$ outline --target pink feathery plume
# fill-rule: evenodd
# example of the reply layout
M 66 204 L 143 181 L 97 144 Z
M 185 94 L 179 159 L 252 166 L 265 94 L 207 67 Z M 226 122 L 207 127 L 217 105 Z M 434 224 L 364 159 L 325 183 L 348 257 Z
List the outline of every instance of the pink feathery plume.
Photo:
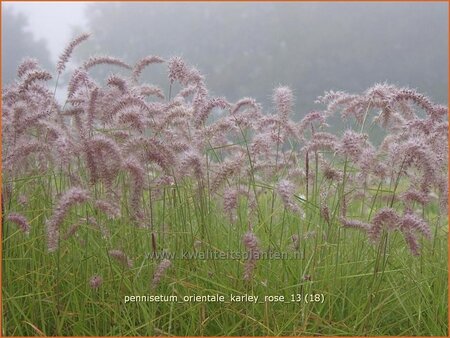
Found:
M 184 85 L 187 85 L 189 81 L 189 77 L 190 73 L 188 68 L 185 62 L 179 57 L 174 57 L 168 60 L 168 68 L 169 74 L 168 76 L 171 83 L 177 81 Z
M 367 231 L 371 228 L 371 224 L 366 223 L 359 220 L 354 220 L 341 217 L 340 219 L 339 217 L 340 222 L 344 228 L 353 228 L 363 230 L 363 231 Z
M 46 153 L 49 149 L 48 145 L 42 143 L 37 141 L 32 140 L 28 140 L 19 143 L 12 148 L 10 152 L 5 156 L 4 154 L 3 165 L 3 169 L 7 171 L 11 171 L 18 168 L 18 164 L 32 154 L 38 154 L 42 152 Z
M 328 164 L 325 164 L 321 166 L 324 178 L 331 181 L 341 181 L 343 177 L 343 175 L 342 171 L 339 170 L 332 167 Z
M 108 216 L 108 218 L 114 219 L 120 217 L 120 206 L 113 203 L 109 201 L 103 200 L 96 200 L 95 203 L 95 207 L 100 210 Z
M 315 121 L 319 122 L 320 126 L 325 124 L 325 117 L 321 112 L 313 111 L 309 113 L 298 123 L 297 131 L 298 130 L 299 135 L 303 135 L 305 131 L 306 130 L 310 127 L 311 123 L 315 122 Z
M 326 132 L 315 132 L 310 140 L 306 144 L 303 148 L 304 152 L 308 152 L 327 149 L 331 151 L 336 151 L 339 146 L 339 142 L 338 138 L 334 135 Z
M 431 231 L 428 224 L 422 219 L 416 215 L 411 212 L 407 212 L 403 216 L 400 221 L 400 230 L 404 230 L 406 229 L 412 232 L 416 232 L 416 231 L 420 233 L 424 236 L 429 239 L 431 239 L 432 235 L 431 236 Z
M 190 172 L 188 171 L 192 170 L 197 179 L 201 180 L 203 176 L 204 172 L 203 165 L 202 166 L 201 156 L 198 152 L 198 151 L 192 149 L 189 151 L 185 152 L 180 164 L 180 172 L 183 173 Z
M 150 161 L 156 162 L 165 172 L 170 173 L 172 169 L 175 164 L 175 157 L 169 145 L 165 144 L 162 140 L 152 137 L 145 140 L 145 158 Z
M 140 85 L 142 86 L 138 87 L 139 94 L 143 96 L 155 96 L 161 99 L 164 99 L 165 97 L 163 92 L 162 89 L 156 86 L 152 85 Z
M 119 262 L 125 267 L 132 268 L 133 266 L 133 261 L 122 251 L 117 249 L 113 249 L 108 251 L 109 256 L 110 256 L 115 259 Z
M 214 98 L 207 101 L 207 102 L 197 114 L 195 114 L 196 123 L 196 127 L 198 127 L 204 124 L 212 110 L 212 109 L 217 108 L 219 108 L 223 110 L 230 107 L 231 105 L 224 99 L 226 98 Z
M 402 232 L 405 240 L 411 252 L 414 256 L 418 256 L 420 253 L 420 245 L 416 237 L 413 232 L 408 229 L 404 229 Z
M 49 252 L 53 252 L 57 250 L 59 242 L 59 230 L 62 223 L 65 217 L 69 210 L 73 205 L 82 203 L 87 201 L 90 197 L 89 193 L 87 190 L 76 187 L 67 190 L 61 198 L 57 206 L 54 210 L 52 217 L 46 222 L 47 236 L 47 244 Z
M 424 95 L 419 93 L 414 90 L 410 89 L 401 89 L 395 94 L 391 96 L 391 102 L 401 101 L 404 100 L 408 100 L 412 101 L 425 111 L 426 111 L 428 115 L 435 119 L 439 119 L 443 116 L 447 115 L 447 111 L 446 107 L 440 106 L 435 105 L 431 102 L 429 98 Z M 390 104 L 393 105 L 393 103 Z
M 213 179 L 210 188 L 212 191 L 216 191 L 227 179 L 232 177 L 241 169 L 243 160 L 241 157 L 237 157 L 237 158 L 224 161 L 220 166 L 218 172 Z
M 38 67 L 39 69 L 39 64 L 37 60 L 32 58 L 25 58 L 20 64 L 17 69 L 17 75 L 20 79 L 21 78 L 29 72 L 37 69 Z
M 88 73 L 84 70 L 80 68 L 77 68 L 73 73 L 69 81 L 67 90 L 68 94 L 67 95 L 69 99 L 74 98 L 75 95 L 80 88 L 84 88 L 86 86 L 92 81 L 89 77 Z
M 57 70 L 60 75 L 64 70 L 66 66 L 66 65 L 70 58 L 76 46 L 77 46 L 89 38 L 90 34 L 84 33 L 83 33 L 70 42 L 68 46 L 65 49 L 63 53 L 59 58 L 59 59 L 57 63 Z
M 90 278 L 89 283 L 89 284 L 92 289 L 96 289 L 100 287 L 101 286 L 103 282 L 103 278 L 99 275 L 94 275 Z
M 85 63 L 84 61 L 82 68 L 86 71 L 95 66 L 103 64 L 119 66 L 127 69 L 131 69 L 131 68 L 128 64 L 121 60 L 120 59 L 108 56 L 96 56 L 89 58 Z
M 256 156 L 261 155 L 265 157 L 269 155 L 271 150 L 272 141 L 271 132 L 266 132 L 255 135 L 253 138 L 253 142 L 250 146 L 250 152 L 252 156 Z
M 403 193 L 402 193 L 400 197 L 405 203 L 406 204 L 410 205 L 412 203 L 416 202 L 422 205 L 423 205 L 427 204 L 430 200 L 430 198 L 429 194 L 423 191 L 418 190 L 414 189 L 410 189 Z
M 243 243 L 247 251 L 248 257 L 244 269 L 244 280 L 249 281 L 253 278 L 255 267 L 256 269 L 256 263 L 260 256 L 259 242 L 256 236 L 252 231 L 248 231 L 243 237 Z
M 110 111 L 106 113 L 105 114 L 107 120 L 111 120 L 122 110 L 129 108 L 137 108 L 143 111 L 144 112 L 149 112 L 149 108 L 147 104 L 144 100 L 143 98 L 135 96 L 124 96 L 126 97 L 121 97 L 120 99 Z
M 346 130 L 340 142 L 338 151 L 343 154 L 348 156 L 354 160 L 358 160 L 361 154 L 367 145 L 366 142 L 367 138 L 367 134 L 362 134 L 355 132 L 352 130 Z
M 26 74 L 25 80 L 20 84 L 19 88 L 19 92 L 22 92 L 28 89 L 34 82 L 39 81 L 47 81 L 52 79 L 52 78 L 51 74 L 46 71 L 40 70 L 32 70 Z
M 145 117 L 142 111 L 129 108 L 131 109 L 125 109 L 120 112 L 117 117 L 117 121 L 122 124 L 130 128 L 139 132 L 139 133 L 143 133 L 146 125 L 145 122 Z
M 161 280 L 164 276 L 166 272 L 166 270 L 170 268 L 171 264 L 171 262 L 170 260 L 165 258 L 161 262 L 157 267 L 154 273 L 153 279 L 152 282 L 152 288 L 156 288 L 159 284 Z
M 142 165 L 137 159 L 133 157 L 129 157 L 124 163 L 124 168 L 130 172 L 132 181 L 132 185 L 133 189 L 130 199 L 131 214 L 132 214 L 134 218 L 140 218 L 141 214 L 140 205 L 141 200 L 145 176 L 145 171 Z
M 7 219 L 13 223 L 15 223 L 25 235 L 29 235 L 30 231 L 30 227 L 31 228 L 25 216 L 15 213 L 10 213 L 7 218 Z
M 232 107 L 231 114 L 232 115 L 236 114 L 240 109 L 244 107 L 248 106 L 253 109 L 251 110 L 258 111 L 259 109 L 259 107 L 255 100 L 251 98 L 246 97 L 242 99 L 235 103 L 236 104 Z
M 325 221 L 329 226 L 331 221 L 330 216 L 330 211 L 328 206 L 325 202 L 321 202 L 320 205 L 320 214 L 321 216 Z
M 400 222 L 400 217 L 396 211 L 392 208 L 385 207 L 379 210 L 378 210 L 374 217 L 372 218 L 371 223 L 372 225 L 368 232 L 369 237 L 372 241 L 376 241 L 380 238 L 382 230 L 383 230 L 383 226 L 387 226 L 389 230 L 393 230 L 397 228 Z
M 232 212 L 237 208 L 238 196 L 239 192 L 238 189 L 234 188 L 226 188 L 224 192 L 223 199 L 223 207 L 225 212 L 229 214 L 230 218 L 232 217 Z
M 287 180 L 283 179 L 284 180 L 279 181 L 276 187 L 276 189 L 278 193 L 282 200 L 285 207 L 293 212 L 300 212 L 300 209 L 298 205 L 294 202 L 292 197 L 293 197 L 295 191 L 295 187 L 293 183 Z
M 436 158 L 432 155 L 434 155 L 429 146 L 420 139 L 410 140 L 400 145 L 392 150 L 392 156 L 397 157 L 400 153 L 405 160 L 405 167 L 406 167 L 414 163 L 417 166 L 422 169 L 422 174 L 421 183 L 420 187 L 422 191 L 427 192 L 429 191 L 431 185 L 436 182 L 437 171 L 437 167 L 435 164 Z
M 111 75 L 107 80 L 107 85 L 111 87 L 115 87 L 123 94 L 127 93 L 128 91 L 129 90 L 127 81 L 121 77 L 117 75 Z
M 188 83 L 192 83 L 196 85 L 196 86 L 203 85 L 204 85 L 204 78 L 203 76 L 198 69 L 197 69 L 193 67 L 189 69 L 188 74 Z M 204 89 L 206 90 L 205 86 Z
M 165 60 L 158 56 L 147 56 L 137 62 L 133 69 L 132 77 L 133 81 L 137 82 L 139 77 L 146 66 L 157 63 L 163 63 L 164 61 Z
M 277 108 L 278 113 L 281 119 L 281 121 L 286 122 L 290 113 L 292 112 L 294 98 L 291 89 L 285 86 L 280 86 L 274 90 L 273 100 Z
M 89 132 L 90 133 L 92 132 L 94 125 L 94 121 L 96 113 L 96 105 L 98 97 L 99 90 L 96 86 L 90 93 L 89 101 L 88 105 L 87 114 L 88 115 L 87 120 L 87 124 Z
M 109 184 L 110 184 L 119 172 L 122 162 L 121 151 L 115 141 L 102 135 L 96 135 L 87 142 L 87 148 L 88 152 L 87 155 L 92 156 L 92 162 L 88 162 L 89 167 L 92 163 L 95 166 L 89 168 L 91 173 L 96 176 L 92 176 L 94 182 L 98 178 Z

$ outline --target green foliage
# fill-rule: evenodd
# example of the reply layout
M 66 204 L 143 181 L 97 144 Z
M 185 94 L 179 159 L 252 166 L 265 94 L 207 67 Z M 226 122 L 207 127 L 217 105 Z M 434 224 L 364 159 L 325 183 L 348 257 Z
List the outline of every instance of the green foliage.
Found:
M 113 236 L 106 241 L 99 231 L 85 222 L 75 236 L 61 242 L 59 250 L 51 254 L 47 253 L 43 223 L 50 213 L 51 200 L 46 191 L 61 190 L 66 179 L 38 176 L 15 181 L 15 196 L 26 194 L 31 197 L 26 206 L 18 205 L 15 197 L 7 207 L 23 212 L 31 221 L 32 231 L 28 238 L 7 221 L 3 227 L 3 334 L 8 336 L 63 335 L 83 336 L 210 335 L 283 336 L 318 335 L 442 335 L 447 334 L 447 230 L 432 210 L 425 210 L 425 215 L 434 229 L 433 241 L 423 241 L 422 256 L 412 257 L 399 233 L 391 233 L 375 246 L 368 243 L 365 235 L 352 229 L 345 229 L 333 221 L 329 224 L 322 219 L 313 203 L 305 204 L 305 218 L 289 213 L 279 201 L 272 207 L 272 196 L 267 194 L 259 200 L 260 222 L 254 225 L 254 231 L 261 241 L 260 246 L 263 252 L 285 252 L 289 259 L 260 259 L 252 282 L 242 281 L 244 259 L 180 259 L 183 252 L 243 252 L 241 237 L 249 229 L 244 215 L 231 224 L 218 205 L 208 200 L 198 201 L 198 190 L 188 183 L 165 189 L 160 199 L 153 203 L 154 228 L 146 229 L 130 226 L 126 219 L 109 221 L 105 215 L 96 215 L 98 222 L 107 226 Z M 288 302 L 263 302 L 255 304 L 238 302 L 182 302 L 182 296 L 216 294 L 224 296 L 250 294 L 262 297 L 271 295 L 284 296 Z M 151 280 L 160 259 L 151 256 L 154 249 L 158 254 L 170 253 L 179 255 L 156 289 L 151 289 Z M 124 302 L 125 296 L 174 295 L 181 302 Z M 133 269 L 126 268 L 110 258 L 107 252 L 112 247 L 122 248 L 134 261 Z M 94 210 L 88 205 L 74 209 L 64 223 L 64 230 L 81 216 L 91 217 Z M 299 294 L 323 294 L 323 303 L 292 302 L 290 298 Z M 92 275 L 103 276 L 103 284 L 97 289 L 90 289 L 89 282 Z M 247 204 L 242 200 L 236 214 L 247 215 Z M 298 248 L 293 245 L 292 235 L 300 236 Z M 348 212 L 357 212 L 361 207 L 355 204 Z M 335 197 L 330 211 L 340 202 Z M 152 233 L 155 237 L 156 248 L 152 246 Z

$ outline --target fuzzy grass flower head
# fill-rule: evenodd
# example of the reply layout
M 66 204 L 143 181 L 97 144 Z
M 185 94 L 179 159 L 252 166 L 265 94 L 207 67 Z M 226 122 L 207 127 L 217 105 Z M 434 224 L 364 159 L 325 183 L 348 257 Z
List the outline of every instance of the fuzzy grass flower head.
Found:
M 98 289 L 103 283 L 103 278 L 99 275 L 94 275 L 90 278 L 89 283 L 90 287 L 93 289 Z

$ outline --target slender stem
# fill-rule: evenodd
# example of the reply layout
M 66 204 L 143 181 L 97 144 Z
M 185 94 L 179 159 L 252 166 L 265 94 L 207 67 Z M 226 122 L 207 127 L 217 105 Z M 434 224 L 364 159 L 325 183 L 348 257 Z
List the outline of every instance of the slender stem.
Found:
M 403 168 L 404 165 L 406 160 L 406 156 L 403 160 L 399 170 L 397 176 L 394 187 L 393 193 L 390 203 L 390 205 L 388 205 L 392 208 L 394 203 L 396 191 L 400 182 L 401 175 Z
M 362 123 L 360 132 L 362 133 L 364 129 L 365 124 L 368 114 L 370 108 L 372 103 L 372 98 L 369 102 L 369 103 L 365 112 L 364 117 Z
M 306 200 L 309 201 L 309 166 L 309 153 L 310 152 L 306 151 L 305 160 L 306 184 Z
M 60 75 L 59 71 L 56 79 L 56 80 L 53 96 L 54 99 L 55 97 L 58 85 Z

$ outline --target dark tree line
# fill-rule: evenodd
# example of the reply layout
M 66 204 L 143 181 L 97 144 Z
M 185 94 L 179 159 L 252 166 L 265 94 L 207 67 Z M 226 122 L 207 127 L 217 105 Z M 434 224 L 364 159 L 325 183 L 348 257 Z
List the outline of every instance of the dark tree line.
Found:
M 447 27 L 448 23 L 446 4 L 434 3 L 373 3 L 369 4 L 347 3 L 123 3 L 89 3 L 86 10 L 88 26 L 75 29 L 94 33 L 92 38 L 75 53 L 75 59 L 80 60 L 92 54 L 109 54 L 121 58 L 130 63 L 150 54 L 164 57 L 181 56 L 188 62 L 197 66 L 206 77 L 208 87 L 217 95 L 224 95 L 232 102 L 246 95 L 252 97 L 269 106 L 272 88 L 280 84 L 291 86 L 297 98 L 297 107 L 303 114 L 314 108 L 314 100 L 326 90 L 344 90 L 357 93 L 377 82 L 387 82 L 402 86 L 411 86 L 431 96 L 435 102 L 447 103 L 448 71 Z M 22 58 L 30 55 L 39 59 L 45 67 L 50 67 L 49 54 L 43 41 L 36 41 L 27 29 L 26 17 L 4 9 L 2 18 L 3 82 L 12 82 L 17 65 Z M 168 88 L 163 67 L 154 66 L 144 72 L 143 80 Z M 104 68 L 95 71 L 109 73 L 112 69 Z
M 45 40 L 36 40 L 31 32 L 26 29 L 28 24 L 26 16 L 20 13 L 16 13 L 7 8 L 2 8 L 2 83 L 10 83 L 15 80 L 17 67 L 24 58 L 31 57 L 38 59 L 43 66 L 50 70 L 52 69 L 49 52 L 47 48 Z
M 405 3 L 395 4 L 295 3 L 213 3 L 209 4 L 199 3 L 116 3 L 112 4 L 94 3 L 88 5 L 87 16 L 90 30 L 95 34 L 90 43 L 84 46 L 86 53 L 109 53 L 132 62 L 151 53 L 165 57 L 181 55 L 200 69 L 207 77 L 208 86 L 218 95 L 226 95 L 228 99 L 235 100 L 244 96 L 251 96 L 268 105 L 270 98 L 271 89 L 281 83 L 292 87 L 298 99 L 298 106 L 311 110 L 315 98 L 328 89 L 355 91 L 360 91 L 376 82 L 389 82 L 400 85 L 409 85 L 429 94 L 437 101 L 443 103 L 447 102 L 447 25 L 446 8 L 444 4 Z M 146 73 L 149 81 L 160 80 L 158 69 L 152 68 Z

